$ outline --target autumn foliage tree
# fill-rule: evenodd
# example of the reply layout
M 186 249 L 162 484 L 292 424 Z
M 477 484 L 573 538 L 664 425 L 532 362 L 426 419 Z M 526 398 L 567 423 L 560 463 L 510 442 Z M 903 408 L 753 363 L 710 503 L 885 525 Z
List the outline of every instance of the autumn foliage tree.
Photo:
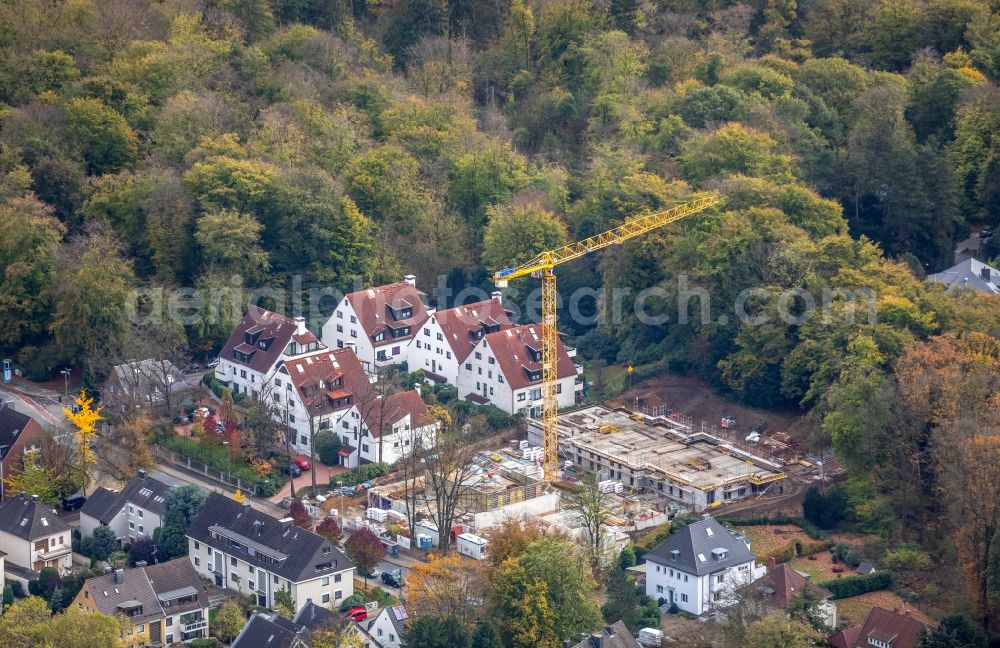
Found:
M 334 517 L 326 516 L 315 529 L 315 532 L 327 539 L 332 545 L 337 546 L 341 539 L 343 532 L 341 526 Z
M 367 577 L 385 556 L 385 548 L 378 536 L 367 527 L 363 527 L 351 535 L 344 545 L 346 555 L 357 567 L 362 573 L 367 583 Z
M 407 576 L 407 605 L 412 607 L 415 615 L 442 615 L 452 617 L 469 626 L 477 619 L 479 606 L 474 603 L 483 599 L 486 587 L 485 576 L 479 563 L 471 564 L 469 560 L 457 554 L 450 554 L 442 557 L 432 555 L 427 563 L 417 562 L 409 569 Z
M 300 499 L 293 499 L 290 504 L 289 509 L 289 515 L 292 519 L 294 525 L 303 528 L 311 530 L 313 526 L 312 519 L 305 506 Z
M 76 428 L 75 442 L 75 461 L 84 478 L 84 491 L 86 488 L 88 471 L 96 462 L 93 451 L 96 444 L 97 432 L 97 424 L 101 419 L 101 406 L 94 408 L 94 399 L 81 390 L 79 396 L 75 398 L 76 411 L 63 407 L 63 413 Z

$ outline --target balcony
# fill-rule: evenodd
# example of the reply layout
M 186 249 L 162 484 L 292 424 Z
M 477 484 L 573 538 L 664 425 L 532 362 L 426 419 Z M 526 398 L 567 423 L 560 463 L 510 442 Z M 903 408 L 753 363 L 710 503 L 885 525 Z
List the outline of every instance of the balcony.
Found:
M 181 624 L 181 632 L 185 634 L 199 632 L 208 627 L 208 622 L 205 618 L 200 620 L 190 622 L 192 623 Z
M 62 557 L 71 553 L 71 546 L 65 545 L 39 552 L 36 558 L 47 561 Z

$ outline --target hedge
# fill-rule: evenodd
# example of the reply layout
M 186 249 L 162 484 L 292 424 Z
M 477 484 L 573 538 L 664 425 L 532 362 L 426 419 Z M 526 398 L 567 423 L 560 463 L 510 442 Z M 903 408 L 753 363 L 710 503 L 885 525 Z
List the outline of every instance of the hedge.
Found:
M 342 473 L 331 475 L 330 483 L 331 487 L 336 487 L 338 481 L 343 486 L 351 486 L 364 483 L 375 478 L 385 476 L 389 474 L 389 466 L 382 462 L 373 462 Z
M 830 591 L 835 599 L 847 598 L 875 591 L 891 588 L 893 583 L 892 572 L 888 571 L 880 571 L 867 575 L 856 575 L 844 577 L 820 583 L 818 584 Z
M 220 471 L 226 472 L 255 487 L 257 496 L 269 497 L 277 493 L 287 480 L 280 472 L 280 465 L 276 464 L 272 467 L 271 473 L 261 479 L 250 465 L 239 456 L 232 458 L 226 446 L 218 445 L 203 446 L 197 439 L 186 437 L 172 436 L 161 440 L 160 445 L 185 457 L 189 457 Z

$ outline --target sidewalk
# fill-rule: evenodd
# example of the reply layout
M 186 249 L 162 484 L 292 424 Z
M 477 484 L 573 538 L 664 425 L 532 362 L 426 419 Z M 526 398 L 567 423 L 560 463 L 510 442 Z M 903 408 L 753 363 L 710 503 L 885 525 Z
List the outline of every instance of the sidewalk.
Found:
M 203 479 L 194 474 L 165 463 L 158 463 L 156 469 L 183 483 L 198 486 L 208 491 L 219 493 L 231 498 L 235 495 L 233 490 L 221 486 L 211 481 Z M 244 495 L 254 508 L 280 519 L 286 517 L 287 513 L 279 506 L 267 500 L 245 493 Z
M 317 489 L 322 493 L 329 489 L 329 484 L 332 476 L 345 472 L 347 469 L 341 466 L 329 467 L 319 462 L 313 463 L 310 459 L 311 467 L 310 471 L 306 471 L 294 479 L 294 484 L 297 496 L 302 489 L 311 489 L 312 485 L 312 472 L 316 471 L 316 477 Z M 268 499 L 273 503 L 279 504 L 284 497 L 291 495 L 291 481 L 283 486 L 274 496 Z

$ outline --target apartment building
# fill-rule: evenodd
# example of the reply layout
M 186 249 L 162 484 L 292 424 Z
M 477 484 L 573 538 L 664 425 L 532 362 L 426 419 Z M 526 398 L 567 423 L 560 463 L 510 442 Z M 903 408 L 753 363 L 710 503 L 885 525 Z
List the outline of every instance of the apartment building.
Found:
M 56 511 L 38 500 L 36 496 L 29 497 L 21 493 L 8 499 L 0 508 L 0 551 L 4 552 L 8 570 L 12 565 L 31 572 L 38 572 L 45 567 L 55 567 L 61 575 L 72 567 L 72 550 L 71 529 L 58 516 Z
M 99 486 L 80 509 L 80 530 L 82 537 L 92 536 L 96 527 L 105 526 L 113 529 L 120 547 L 140 537 L 152 537 L 156 529 L 162 526 L 165 500 L 172 486 L 148 475 L 145 470 L 139 470 L 137 476 L 125 485 L 121 491 L 115 491 Z
M 277 593 L 282 590 L 289 590 L 296 612 L 310 600 L 332 607 L 353 594 L 353 565 L 342 552 L 316 533 L 293 525 L 290 518 L 278 519 L 217 493 L 211 493 L 204 506 L 187 531 L 189 557 L 196 571 L 219 586 L 253 596 L 261 607 L 272 607 Z

